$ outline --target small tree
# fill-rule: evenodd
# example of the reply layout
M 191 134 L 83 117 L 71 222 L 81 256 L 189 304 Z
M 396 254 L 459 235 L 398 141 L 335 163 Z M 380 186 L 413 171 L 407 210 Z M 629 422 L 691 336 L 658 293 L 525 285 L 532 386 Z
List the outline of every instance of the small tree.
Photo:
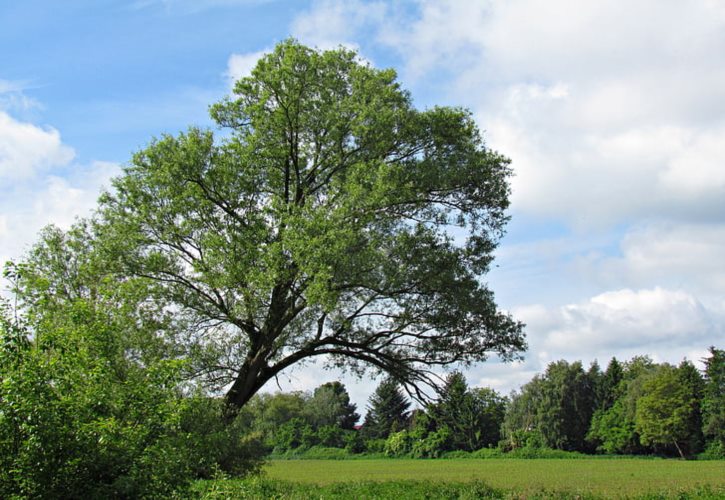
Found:
M 369 439 L 383 439 L 388 437 L 391 432 L 395 432 L 405 428 L 408 420 L 408 409 L 411 403 L 403 394 L 398 383 L 392 379 L 384 379 L 369 399 L 368 409 L 362 429 L 364 436 Z
M 338 381 L 323 384 L 316 388 L 311 398 L 306 401 L 303 411 L 304 415 L 314 428 L 319 428 L 325 426 L 335 426 L 343 429 L 352 430 L 360 415 L 356 414 L 356 405 L 350 402 L 350 397 L 344 385 Z

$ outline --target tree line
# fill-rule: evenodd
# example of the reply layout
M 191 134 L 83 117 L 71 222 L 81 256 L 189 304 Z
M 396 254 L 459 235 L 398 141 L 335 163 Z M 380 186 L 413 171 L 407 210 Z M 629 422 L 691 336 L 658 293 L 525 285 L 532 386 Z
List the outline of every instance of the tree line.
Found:
M 360 416 L 341 382 L 323 384 L 311 393 L 296 392 L 256 395 L 242 413 L 246 426 L 259 433 L 267 451 L 280 455 L 298 455 L 316 447 L 342 448 L 349 453 L 383 453 L 390 456 L 438 457 L 447 452 L 472 452 L 483 449 L 495 449 L 501 452 L 548 449 L 587 453 L 676 456 L 725 457 L 725 351 L 711 347 L 702 373 L 688 360 L 676 366 L 666 363 L 656 363 L 644 355 L 622 362 L 613 357 L 604 370 L 595 361 L 586 371 L 581 362 L 556 361 L 513 394 L 505 397 L 492 389 L 469 387 L 462 373 L 452 372 L 440 388 L 436 399 L 421 408 L 411 409 L 411 402 L 393 379 L 385 379 L 370 397 L 363 425 L 354 426 Z

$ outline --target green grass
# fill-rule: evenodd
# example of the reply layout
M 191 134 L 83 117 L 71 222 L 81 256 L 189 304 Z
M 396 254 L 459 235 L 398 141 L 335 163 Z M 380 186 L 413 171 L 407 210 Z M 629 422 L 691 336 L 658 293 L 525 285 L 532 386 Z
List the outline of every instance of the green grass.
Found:
M 693 492 L 700 488 L 709 488 L 713 498 L 725 498 L 725 461 L 692 461 L 637 459 L 539 459 L 535 460 L 515 459 L 486 459 L 482 460 L 462 459 L 427 460 L 399 459 L 373 459 L 349 461 L 319 460 L 295 460 L 272 461 L 265 467 L 265 476 L 268 480 L 289 482 L 304 485 L 332 486 L 336 483 L 423 481 L 434 483 L 469 483 L 479 481 L 495 490 L 505 491 L 528 495 L 544 492 L 565 492 L 574 495 L 613 497 L 655 495 L 676 496 L 681 492 Z

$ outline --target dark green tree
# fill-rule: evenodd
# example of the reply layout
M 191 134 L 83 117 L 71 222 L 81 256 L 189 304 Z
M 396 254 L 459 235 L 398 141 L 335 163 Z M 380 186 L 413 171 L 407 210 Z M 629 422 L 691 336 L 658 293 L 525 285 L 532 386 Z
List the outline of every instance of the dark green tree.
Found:
M 303 413 L 305 417 L 315 429 L 325 426 L 333 426 L 343 429 L 352 430 L 360 416 L 356 412 L 356 405 L 350 402 L 350 397 L 344 385 L 338 381 L 323 384 L 316 388 L 311 398 L 306 401 Z
M 611 407 L 619 396 L 620 389 L 620 385 L 624 377 L 624 371 L 620 362 L 614 357 L 613 357 L 608 364 L 603 376 L 599 394 L 599 404 L 598 409 L 605 410 Z
M 445 427 L 450 431 L 447 445 L 448 449 L 473 451 L 486 446 L 497 444 L 500 439 L 500 430 L 506 406 L 506 400 L 491 389 L 485 388 L 469 388 L 462 372 L 451 372 L 439 393 L 439 397 L 436 403 L 429 406 L 429 412 L 436 428 L 440 429 Z
M 702 451 L 704 447 L 704 438 L 702 429 L 703 425 L 702 420 L 702 404 L 705 382 L 701 373 L 690 361 L 685 360 L 678 366 L 677 370 L 678 376 L 681 382 L 692 397 L 692 406 L 687 425 L 688 429 L 687 433 L 688 437 L 684 443 L 685 453 L 689 455 L 693 455 Z
M 118 272 L 128 277 L 141 277 L 155 284 L 170 310 L 189 321 L 178 343 L 201 360 L 196 373 L 214 388 L 229 387 L 225 397 L 231 408 L 240 408 L 272 377 L 303 360 L 324 357 L 330 364 L 356 371 L 388 372 L 413 388 L 427 382 L 430 367 L 482 361 L 493 352 L 509 360 L 525 348 L 521 324 L 499 310 L 483 279 L 507 220 L 510 169 L 506 158 L 486 148 L 470 111 L 438 106 L 422 112 L 414 108 L 409 93 L 401 89 L 393 70 L 377 70 L 361 62 L 355 53 L 344 49 L 320 52 L 287 40 L 261 59 L 250 76 L 236 82 L 234 96 L 211 107 L 212 118 L 228 131 L 218 140 L 211 131 L 194 128 L 175 137 L 165 135 L 137 154 L 101 201 L 96 232 Z
M 476 410 L 478 417 L 477 427 L 480 432 L 477 436 L 478 442 L 476 447 L 492 447 L 498 444 L 502 437 L 501 431 L 509 399 L 490 388 L 473 388 L 470 391 L 474 400 Z
M 369 439 L 378 439 L 387 438 L 391 432 L 404 429 L 408 421 L 408 409 L 411 403 L 401 391 L 399 383 L 389 377 L 381 382 L 369 399 L 367 413 L 362 428 L 363 435 Z
M 709 357 L 705 359 L 705 383 L 703 391 L 702 407 L 703 427 L 703 433 L 709 441 L 708 449 L 712 450 L 713 454 L 725 457 L 725 351 L 711 346 Z
M 622 364 L 613 358 L 605 372 L 606 385 L 610 388 L 608 400 L 613 398 L 613 403 L 608 408 L 599 410 L 594 413 L 587 439 L 592 446 L 607 453 L 639 454 L 653 451 L 641 443 L 636 426 L 637 403 L 645 393 L 643 385 L 656 371 L 658 367 L 648 356 L 637 356 Z

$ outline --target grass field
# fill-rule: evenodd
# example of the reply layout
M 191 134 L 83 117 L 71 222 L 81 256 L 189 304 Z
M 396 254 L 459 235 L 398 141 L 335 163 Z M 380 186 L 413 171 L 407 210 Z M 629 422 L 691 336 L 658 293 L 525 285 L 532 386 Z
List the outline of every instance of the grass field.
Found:
M 230 498 L 289 499 L 322 498 L 326 499 L 373 498 L 415 499 L 534 498 L 632 498 L 725 499 L 725 461 L 688 461 L 649 459 L 596 459 L 464 459 L 415 460 L 399 459 L 323 460 L 273 460 L 266 466 L 263 478 L 199 482 L 196 489 L 198 497 L 208 499 Z
M 506 459 L 476 460 L 472 459 L 420 460 L 392 459 L 372 460 L 304 460 L 272 461 L 265 469 L 267 478 L 303 483 L 328 484 L 337 482 L 362 481 L 418 480 L 459 482 L 480 480 L 495 488 L 520 491 L 566 491 L 608 496 L 640 495 L 649 493 L 687 491 L 705 485 L 715 487 L 725 495 L 725 461 L 689 461 L 646 459 L 538 459 L 534 460 Z

